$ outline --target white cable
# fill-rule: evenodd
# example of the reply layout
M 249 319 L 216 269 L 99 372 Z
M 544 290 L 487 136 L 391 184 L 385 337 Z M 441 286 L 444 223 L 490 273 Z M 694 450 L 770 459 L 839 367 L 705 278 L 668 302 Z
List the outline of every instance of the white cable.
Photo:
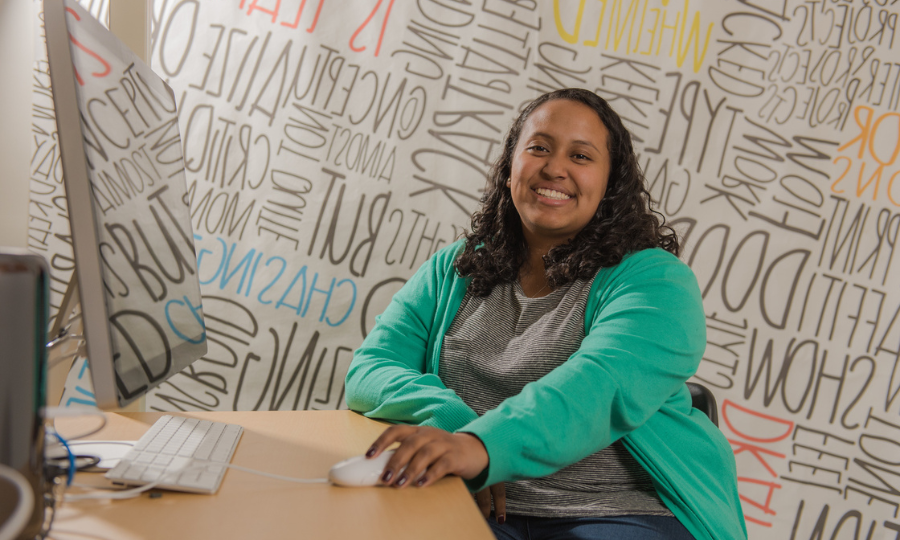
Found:
M 163 476 L 173 472 L 187 472 L 193 469 L 204 469 L 211 465 L 224 467 L 279 480 L 297 483 L 328 483 L 327 478 L 319 478 L 307 479 L 284 476 L 248 468 L 228 463 L 213 463 L 206 461 L 194 460 L 191 464 L 177 471 L 166 471 Z M 63 499 L 67 502 L 98 499 L 125 499 L 137 497 L 142 493 L 154 488 L 164 481 L 163 477 L 148 484 L 133 488 L 120 490 L 112 492 L 101 492 L 78 494 L 65 494 Z M 98 490 L 109 490 L 110 488 L 91 486 Z
M 10 517 L 4 523 L 0 524 L 0 540 L 11 540 L 17 537 L 27 524 L 32 512 L 34 503 L 34 495 L 31 486 L 22 474 L 7 465 L 0 464 L 0 477 L 4 478 L 12 483 L 17 489 L 19 496 L 18 504 Z
M 232 464 L 223 464 L 217 463 L 214 465 L 221 465 L 227 468 L 233 469 L 274 479 L 297 483 L 329 483 L 328 479 L 324 478 L 304 479 L 279 475 L 256 470 Z
M 86 500 L 103 499 L 127 499 L 137 497 L 142 493 L 155 487 L 162 482 L 161 478 L 148 484 L 133 488 L 104 493 L 94 493 L 72 494 L 64 493 L 63 500 L 67 502 Z
M 97 416 L 102 419 L 101 424 L 91 431 L 74 436 L 67 436 L 66 441 L 72 441 L 92 435 L 103 429 L 107 423 L 107 418 L 103 411 L 95 408 L 83 407 L 43 407 L 42 412 L 43 418 L 48 419 L 53 419 L 62 417 Z
M 136 443 L 136 441 L 120 440 L 122 441 L 112 440 L 84 440 L 82 441 L 70 441 L 69 444 L 71 446 L 86 445 L 95 445 L 99 444 L 108 445 L 121 445 L 133 447 Z

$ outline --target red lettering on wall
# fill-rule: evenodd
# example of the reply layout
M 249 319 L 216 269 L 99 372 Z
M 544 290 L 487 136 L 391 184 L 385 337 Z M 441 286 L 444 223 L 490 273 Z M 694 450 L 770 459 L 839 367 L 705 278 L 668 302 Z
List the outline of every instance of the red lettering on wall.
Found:
M 741 439 L 727 438 L 736 457 L 746 451 L 750 453 L 765 469 L 770 477 L 776 478 L 780 475 L 770 463 L 773 459 L 786 460 L 786 454 L 764 446 L 786 440 L 794 432 L 795 422 L 753 410 L 729 400 L 724 400 L 722 404 L 722 418 L 725 425 Z M 744 504 L 744 516 L 747 522 L 766 527 L 772 527 L 772 523 L 761 517 L 778 514 L 772 507 L 772 501 L 775 490 L 781 489 L 781 485 L 767 478 L 762 479 L 738 476 L 739 498 Z M 763 512 L 756 517 L 750 514 L 758 510 Z M 760 487 L 766 488 L 764 493 L 753 493 L 760 491 Z M 749 469 L 755 468 L 750 462 Z
M 275 0 L 274 6 L 270 8 L 260 6 L 259 0 L 253 0 L 247 8 L 246 15 L 251 16 L 253 12 L 257 11 L 269 17 L 272 24 L 277 24 L 282 4 L 282 0 Z M 307 0 L 300 0 L 293 22 L 288 22 L 283 20 L 278 24 L 293 29 L 298 28 L 302 16 L 305 9 Z M 309 34 L 314 31 L 320 16 L 325 0 L 319 0 L 312 22 L 306 30 Z M 239 9 L 242 13 L 247 4 L 247 0 L 240 0 Z
M 748 440 L 763 443 L 770 443 L 779 441 L 785 439 L 792 433 L 794 426 L 794 422 L 755 411 L 733 402 L 729 400 L 724 400 L 722 407 L 722 413 L 723 419 L 727 426 L 735 433 Z M 737 409 L 758 419 L 769 421 L 777 425 L 785 426 L 786 430 L 782 433 L 773 437 L 765 438 L 753 436 L 735 427 L 732 416 L 729 412 L 732 408 Z M 783 429 L 779 427 L 776 429 Z
M 362 32 L 372 19 L 382 4 L 382 0 L 379 0 L 372 11 L 366 19 L 357 29 L 351 37 L 349 44 L 350 48 L 357 52 L 361 52 L 365 50 L 366 46 L 355 46 L 354 44 L 358 36 Z M 382 23 L 374 55 L 376 58 L 379 54 L 384 34 L 394 1 L 395 0 L 390 0 L 385 14 Z
M 98 78 L 102 78 L 108 75 L 111 71 L 111 66 L 107 61 L 98 54 L 81 43 L 70 33 L 69 38 L 72 43 L 102 64 L 105 70 L 92 72 L 91 75 Z M 79 84 L 83 86 L 85 84 L 77 69 L 73 66 L 76 78 Z M 80 17 L 75 11 L 70 8 L 66 8 L 66 11 L 74 17 L 75 17 L 76 21 L 81 21 Z

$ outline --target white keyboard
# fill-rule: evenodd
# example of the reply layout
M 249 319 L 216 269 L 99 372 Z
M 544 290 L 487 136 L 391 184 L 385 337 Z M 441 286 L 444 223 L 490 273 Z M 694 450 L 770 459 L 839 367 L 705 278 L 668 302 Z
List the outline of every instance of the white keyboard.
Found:
M 104 475 L 113 482 L 136 485 L 142 485 L 159 481 L 157 487 L 171 490 L 211 494 L 217 491 L 227 468 L 222 465 L 230 462 L 243 430 L 239 425 L 166 415 L 160 418 L 136 443 L 133 449 Z

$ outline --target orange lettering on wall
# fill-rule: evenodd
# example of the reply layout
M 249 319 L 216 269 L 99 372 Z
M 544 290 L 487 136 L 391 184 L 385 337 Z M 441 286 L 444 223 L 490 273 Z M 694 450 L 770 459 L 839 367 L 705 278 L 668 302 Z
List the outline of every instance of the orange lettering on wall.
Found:
M 900 206 L 900 193 L 895 194 L 895 181 L 900 174 L 900 170 L 894 171 L 886 183 L 881 182 L 887 168 L 894 166 L 900 153 L 900 113 L 888 112 L 877 117 L 873 108 L 862 105 L 854 108 L 854 119 L 859 131 L 855 137 L 838 148 L 839 153 L 849 149 L 853 158 L 846 156 L 838 156 L 832 162 L 836 164 L 840 160 L 846 160 L 848 164 L 845 170 L 831 185 L 832 192 L 841 194 L 845 191 L 839 187 L 840 182 L 847 177 L 851 168 L 857 167 L 855 196 L 860 199 L 870 191 L 872 200 L 877 201 L 879 196 L 885 196 L 895 206 Z M 874 161 L 875 170 L 866 175 L 867 161 Z
M 854 111 L 854 119 L 857 125 L 860 129 L 860 134 L 848 142 L 838 148 L 839 153 L 843 151 L 859 141 L 860 145 L 857 158 L 862 159 L 864 155 L 864 150 L 869 137 L 872 119 L 874 111 L 871 107 L 863 106 L 858 106 Z M 860 112 L 866 112 L 866 117 L 864 122 L 860 117 Z

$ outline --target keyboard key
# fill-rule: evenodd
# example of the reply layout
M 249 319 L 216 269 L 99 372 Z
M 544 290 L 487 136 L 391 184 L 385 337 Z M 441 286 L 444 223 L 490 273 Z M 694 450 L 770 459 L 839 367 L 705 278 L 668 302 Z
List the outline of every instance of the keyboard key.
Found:
M 210 428 L 212 423 L 204 420 L 198 423 L 195 428 L 190 434 L 181 447 L 178 452 L 178 456 L 193 456 L 195 452 L 205 437 Z
M 189 467 L 195 466 L 194 465 L 191 458 L 181 457 L 174 457 L 170 463 L 168 464 L 167 469 L 173 471 L 181 471 Z
M 196 459 L 207 460 L 215 447 L 220 435 L 225 430 L 225 424 L 217 423 L 212 426 L 203 441 L 193 455 Z
M 216 462 L 229 462 L 235 444 L 242 431 L 240 427 L 235 425 L 228 425 L 224 430 L 221 436 L 220 441 L 210 456 L 209 460 Z
M 200 475 L 201 476 L 185 478 L 183 475 L 179 480 L 179 484 L 187 488 L 190 488 L 206 490 L 213 490 L 219 476 L 213 475 L 206 476 Z
M 140 480 L 147 482 L 153 482 L 157 480 L 162 476 L 165 471 L 165 468 L 155 467 L 150 466 L 140 475 Z
M 122 474 L 122 479 L 129 480 L 139 480 L 142 476 L 147 467 L 141 464 L 132 464 L 124 474 Z
M 152 441 L 156 438 L 158 434 L 168 423 L 174 417 L 166 415 L 156 421 L 140 440 L 137 441 L 134 447 L 135 450 L 142 450 Z
M 108 471 L 107 477 L 112 478 L 124 478 L 125 472 L 131 467 L 131 462 L 124 459 L 122 459 L 118 464 Z

